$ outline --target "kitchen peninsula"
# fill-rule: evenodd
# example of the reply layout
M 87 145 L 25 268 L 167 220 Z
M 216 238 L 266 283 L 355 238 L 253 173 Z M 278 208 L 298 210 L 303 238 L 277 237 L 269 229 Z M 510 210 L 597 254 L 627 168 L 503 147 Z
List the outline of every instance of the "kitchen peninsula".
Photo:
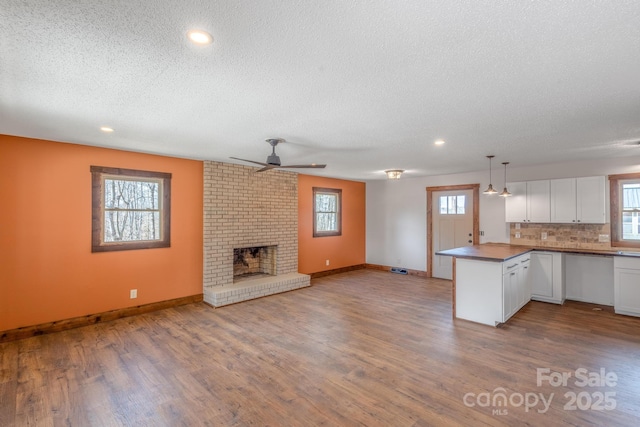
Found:
M 640 253 L 611 251 L 549 248 L 541 248 L 504 244 L 483 244 L 441 251 L 436 254 L 453 257 L 453 304 L 455 317 L 493 326 L 504 323 L 532 299 L 545 302 L 563 304 L 566 297 L 566 281 L 579 284 L 579 290 L 572 292 L 578 296 L 569 299 L 614 306 L 616 313 L 640 316 Z M 581 261 L 581 265 L 593 266 L 593 272 L 583 277 L 567 277 L 577 274 L 575 268 L 566 268 L 566 261 L 573 263 Z M 565 259 L 566 255 L 574 258 Z M 588 260 L 580 261 L 588 256 Z M 580 297 L 584 294 L 586 299 Z

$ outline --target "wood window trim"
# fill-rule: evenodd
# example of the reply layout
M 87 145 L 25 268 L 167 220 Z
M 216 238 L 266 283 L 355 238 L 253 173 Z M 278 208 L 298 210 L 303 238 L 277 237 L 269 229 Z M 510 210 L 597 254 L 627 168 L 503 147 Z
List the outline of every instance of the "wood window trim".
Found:
M 92 175 L 92 252 L 106 252 L 170 247 L 171 237 L 170 231 L 171 215 L 171 173 L 157 172 L 99 166 L 90 166 L 90 171 Z M 151 241 L 103 242 L 104 219 L 103 208 L 104 200 L 103 175 L 118 176 L 125 178 L 150 178 L 162 180 L 162 188 L 161 229 L 161 239 Z
M 625 174 L 608 175 L 610 186 L 610 210 L 611 242 L 611 247 L 636 248 L 640 249 L 640 241 L 631 241 L 622 239 L 621 203 L 620 185 L 621 181 L 632 180 L 640 180 L 640 173 L 629 173 Z
M 338 189 L 317 187 L 313 187 L 313 237 L 321 237 L 342 236 L 342 189 Z M 317 231 L 317 223 L 316 200 L 316 195 L 319 193 L 331 193 L 337 195 L 337 220 L 338 226 L 336 231 Z

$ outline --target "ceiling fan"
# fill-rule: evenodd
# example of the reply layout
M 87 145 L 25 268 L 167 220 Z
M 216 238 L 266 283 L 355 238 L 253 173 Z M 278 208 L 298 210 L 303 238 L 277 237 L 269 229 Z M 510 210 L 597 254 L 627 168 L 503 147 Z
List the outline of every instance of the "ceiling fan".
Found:
M 324 168 L 327 166 L 324 164 L 316 164 L 314 163 L 306 165 L 281 165 L 280 157 L 276 155 L 275 151 L 275 147 L 280 143 L 287 142 L 281 138 L 272 138 L 265 141 L 272 146 L 272 153 L 267 158 L 266 163 L 234 157 L 231 157 L 232 159 L 239 160 L 256 164 L 263 166 L 263 167 L 255 172 L 261 172 L 277 168 L 287 168 L 291 169 L 300 168 Z

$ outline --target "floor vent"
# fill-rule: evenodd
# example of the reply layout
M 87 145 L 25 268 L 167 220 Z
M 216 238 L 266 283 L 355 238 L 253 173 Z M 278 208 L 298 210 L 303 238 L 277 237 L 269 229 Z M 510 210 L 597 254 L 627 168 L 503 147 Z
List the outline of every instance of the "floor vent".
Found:
M 400 274 L 408 274 L 408 273 L 407 269 L 400 268 L 394 267 L 392 267 L 390 271 L 393 273 Z

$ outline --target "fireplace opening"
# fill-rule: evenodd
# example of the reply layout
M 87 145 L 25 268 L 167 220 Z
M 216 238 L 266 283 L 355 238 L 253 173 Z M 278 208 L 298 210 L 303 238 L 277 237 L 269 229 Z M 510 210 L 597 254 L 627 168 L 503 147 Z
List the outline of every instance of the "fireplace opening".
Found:
M 276 253 L 277 245 L 271 246 L 262 246 L 238 248 L 233 248 L 233 277 L 234 283 L 243 280 L 259 276 L 276 275 Z

